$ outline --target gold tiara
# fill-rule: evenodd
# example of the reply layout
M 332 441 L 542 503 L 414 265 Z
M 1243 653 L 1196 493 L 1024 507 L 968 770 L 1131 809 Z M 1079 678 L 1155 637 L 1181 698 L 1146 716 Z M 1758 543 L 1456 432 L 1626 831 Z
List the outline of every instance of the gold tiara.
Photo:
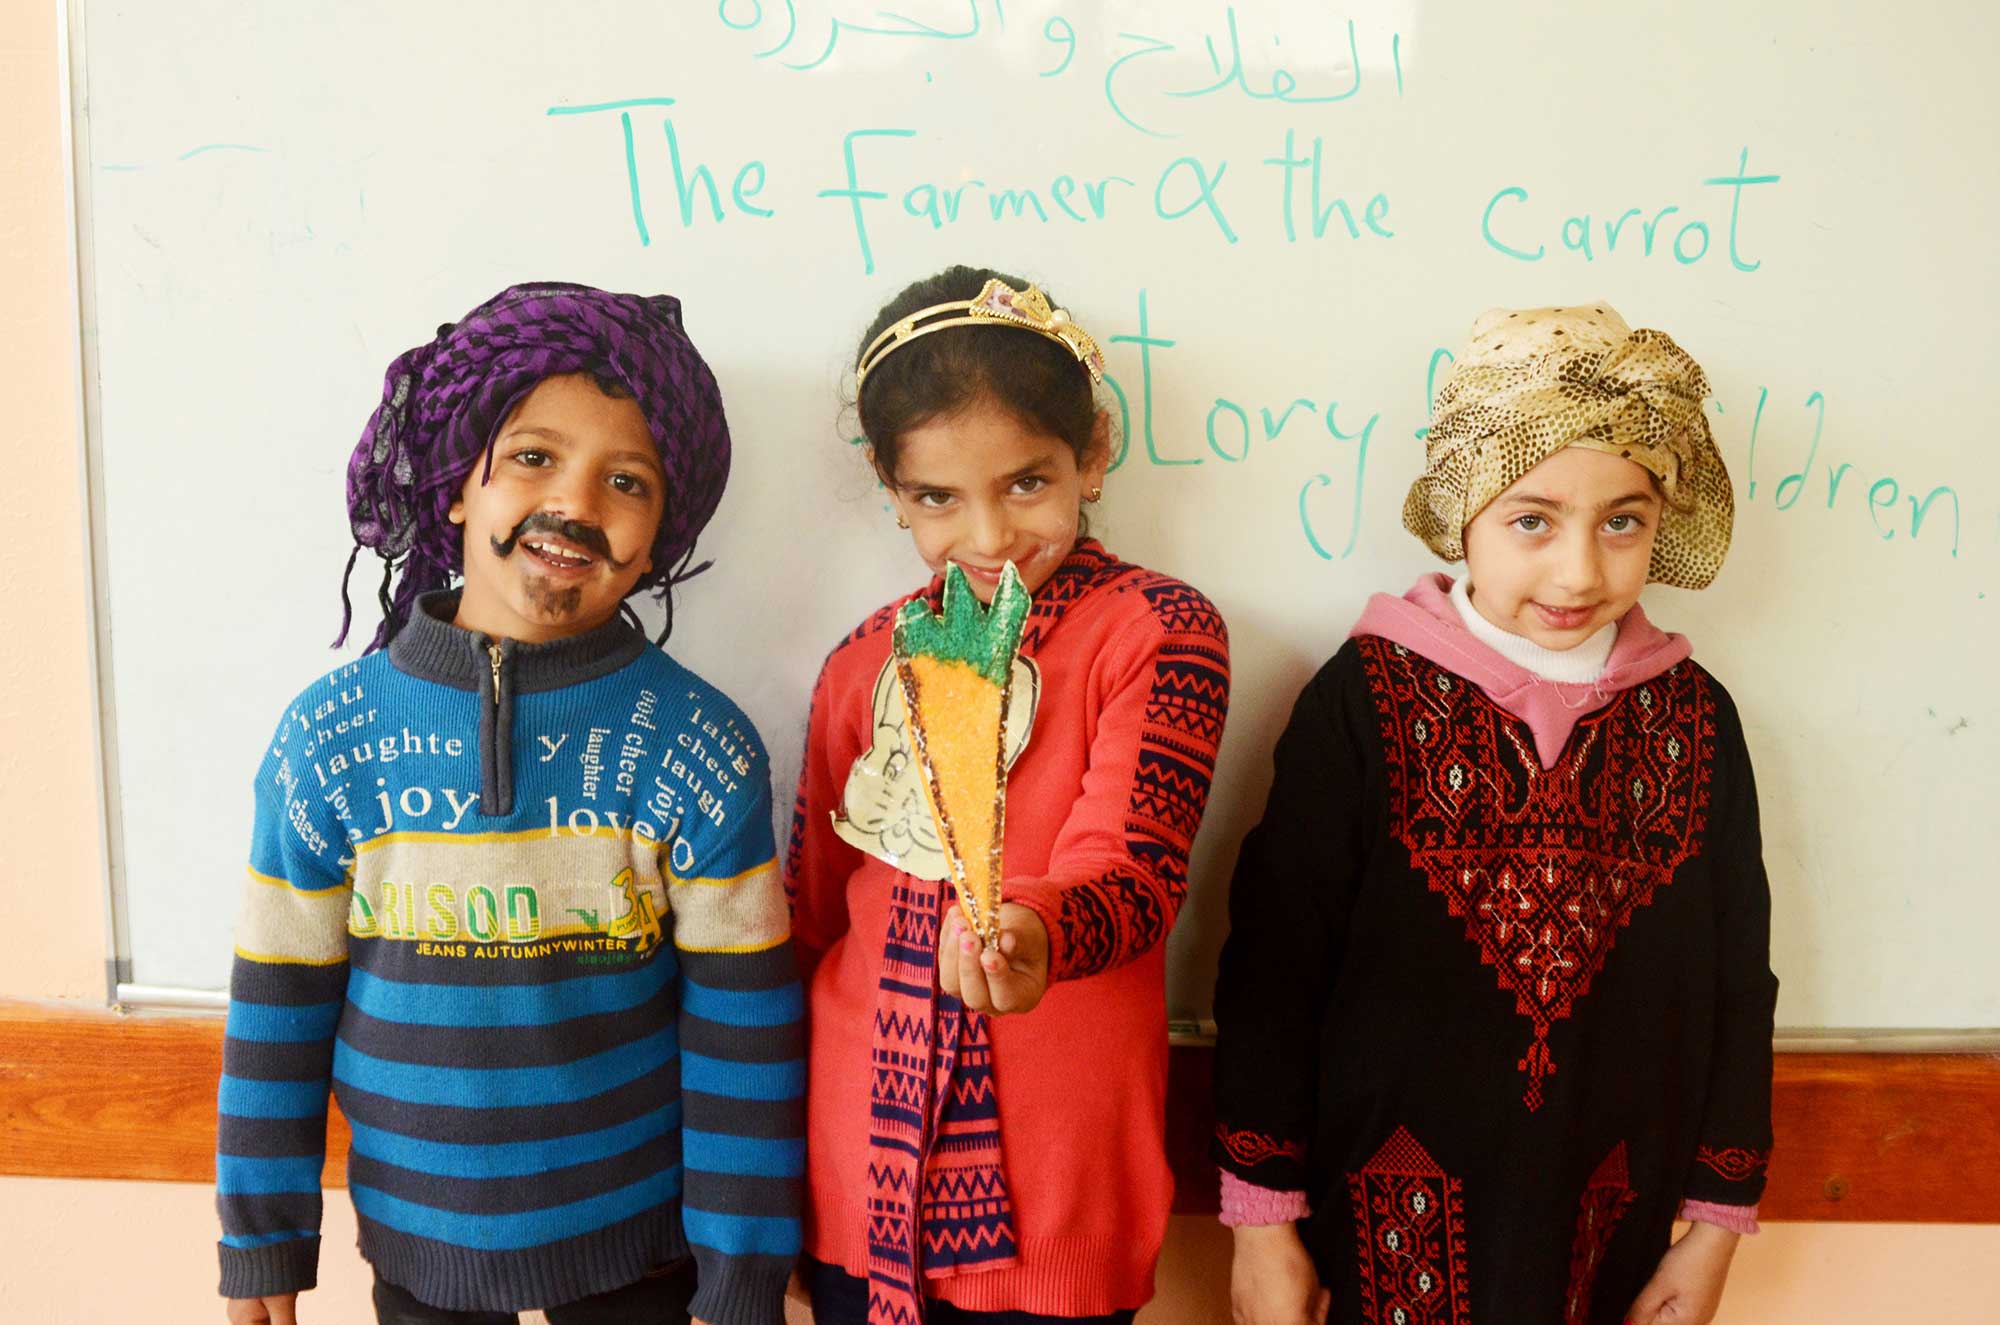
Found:
M 896 322 L 871 341 L 860 357 L 854 379 L 857 400 L 863 382 L 874 367 L 898 348 L 923 335 L 951 327 L 970 325 L 1019 327 L 1060 343 L 1087 369 L 1094 384 L 1103 381 L 1103 355 L 1094 339 L 1071 320 L 1066 310 L 1052 307 L 1045 294 L 1031 282 L 1024 291 L 1017 291 L 998 278 L 989 280 L 975 299 L 934 304 Z

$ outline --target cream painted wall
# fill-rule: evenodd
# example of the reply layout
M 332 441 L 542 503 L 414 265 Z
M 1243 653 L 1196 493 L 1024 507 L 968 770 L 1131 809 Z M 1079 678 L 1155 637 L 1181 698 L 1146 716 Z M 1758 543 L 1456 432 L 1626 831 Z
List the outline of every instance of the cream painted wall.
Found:
M 88 663 L 88 591 L 73 379 L 75 359 L 58 116 L 56 11 L 53 0 L 3 0 L 0 35 L 0 281 L 10 295 L 0 326 L 0 364 L 5 364 L 7 529 L 0 541 L 0 843 L 0 932 L 8 935 L 0 997 L 102 999 L 105 941 Z M 0 1321 L 59 1325 L 140 1320 L 165 1325 L 222 1320 L 214 1297 L 213 1216 L 208 1190 L 188 1185 L 0 1178 Z M 1723 1325 L 1843 1325 L 1909 1319 L 1951 1322 L 2000 1321 L 1989 1278 L 1972 1267 L 2000 1264 L 2000 1226 L 1774 1225 L 1740 1253 Z M 1176 1219 L 1147 1325 L 1194 1325 L 1226 1319 L 1227 1237 L 1211 1220 Z M 328 1200 L 322 1289 L 308 1300 L 307 1321 L 365 1321 L 367 1275 L 353 1253 L 353 1215 L 343 1193 Z

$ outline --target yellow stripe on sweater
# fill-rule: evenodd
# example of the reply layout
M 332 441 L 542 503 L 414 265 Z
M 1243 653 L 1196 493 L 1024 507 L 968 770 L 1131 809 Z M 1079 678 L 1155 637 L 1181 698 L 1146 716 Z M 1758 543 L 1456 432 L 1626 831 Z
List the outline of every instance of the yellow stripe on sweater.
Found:
M 547 826 L 509 832 L 465 833 L 445 831 L 404 831 L 385 833 L 354 845 L 356 857 L 395 846 L 448 844 L 485 845 L 597 838 L 624 841 L 638 839 L 657 849 L 660 844 L 658 838 L 639 834 L 631 827 L 600 826 L 574 830 L 566 826 L 552 832 Z
M 350 880 L 344 879 L 341 883 L 323 888 L 307 888 L 292 882 L 282 877 L 263 873 L 252 867 L 246 867 L 246 871 L 253 881 L 266 886 L 284 889 L 294 892 L 309 895 L 323 894 L 336 888 L 345 888 L 350 886 Z
M 251 951 L 239 946 L 235 948 L 235 955 L 243 959 L 263 964 L 317 966 L 329 966 L 345 963 L 348 959 L 345 952 L 336 957 L 317 959 L 266 953 Z

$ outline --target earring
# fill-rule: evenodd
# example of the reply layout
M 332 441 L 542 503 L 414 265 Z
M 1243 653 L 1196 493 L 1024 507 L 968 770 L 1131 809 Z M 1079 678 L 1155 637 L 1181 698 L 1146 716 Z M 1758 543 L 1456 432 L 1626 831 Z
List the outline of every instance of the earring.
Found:
M 899 511 L 896 516 L 896 524 L 899 529 L 903 530 L 907 530 L 911 527 L 904 515 Z
M 1093 504 L 1098 503 L 1101 499 L 1103 491 L 1101 486 L 1092 488 L 1085 496 L 1085 502 Z

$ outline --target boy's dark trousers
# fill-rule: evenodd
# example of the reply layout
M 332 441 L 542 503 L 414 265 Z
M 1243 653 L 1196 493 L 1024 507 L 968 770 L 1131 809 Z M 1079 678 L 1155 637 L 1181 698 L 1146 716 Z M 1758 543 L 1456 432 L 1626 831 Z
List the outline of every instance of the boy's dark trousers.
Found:
M 688 1308 L 696 1290 L 695 1266 L 691 1257 L 650 1272 L 632 1285 L 544 1310 L 550 1325 L 686 1325 L 690 1318 Z M 518 1316 L 508 1312 L 455 1311 L 426 1305 L 404 1290 L 378 1278 L 372 1291 L 379 1325 L 518 1325 Z

